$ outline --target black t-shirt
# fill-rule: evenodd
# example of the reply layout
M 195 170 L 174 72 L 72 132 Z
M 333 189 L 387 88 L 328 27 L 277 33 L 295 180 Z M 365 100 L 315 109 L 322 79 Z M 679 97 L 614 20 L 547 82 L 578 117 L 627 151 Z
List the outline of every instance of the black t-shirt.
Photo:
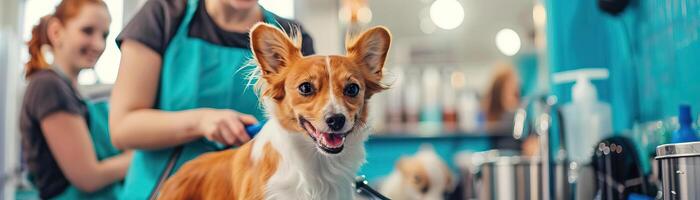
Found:
M 162 56 L 171 40 L 176 33 L 184 17 L 187 5 L 187 0 L 148 0 L 141 9 L 131 20 L 117 37 L 116 42 L 119 47 L 124 39 L 131 39 L 139 42 L 154 50 Z M 249 41 L 249 33 L 232 32 L 224 30 L 217 26 L 206 10 L 204 4 L 204 0 L 200 0 L 196 11 L 192 19 L 188 32 L 188 36 L 202 39 L 213 44 L 231 47 L 250 48 Z M 294 27 L 300 27 L 302 38 L 302 55 L 309 55 L 314 54 L 313 40 L 297 22 L 279 17 L 275 15 L 277 21 L 287 33 L 291 33 Z
M 63 192 L 70 184 L 59 167 L 50 149 L 44 136 L 44 132 L 41 127 L 41 121 L 52 114 L 59 112 L 65 112 L 82 116 L 85 119 L 87 119 L 87 107 L 81 100 L 77 92 L 70 85 L 67 81 L 51 70 L 44 70 L 36 72 L 30 76 L 28 85 L 26 89 L 22 105 L 20 120 L 20 128 L 22 135 L 23 158 L 26 163 L 32 178 L 33 182 L 39 191 L 41 199 L 47 199 L 55 196 Z

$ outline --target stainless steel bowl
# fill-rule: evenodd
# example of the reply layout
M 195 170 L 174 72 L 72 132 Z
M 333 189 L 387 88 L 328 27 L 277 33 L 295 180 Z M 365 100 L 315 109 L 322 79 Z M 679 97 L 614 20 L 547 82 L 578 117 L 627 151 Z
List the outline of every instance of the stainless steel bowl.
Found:
M 693 142 L 689 143 L 682 143 L 662 145 L 657 147 L 657 156 L 656 158 L 660 164 L 662 184 L 662 191 L 663 199 L 668 200 L 695 200 L 700 199 L 700 142 Z

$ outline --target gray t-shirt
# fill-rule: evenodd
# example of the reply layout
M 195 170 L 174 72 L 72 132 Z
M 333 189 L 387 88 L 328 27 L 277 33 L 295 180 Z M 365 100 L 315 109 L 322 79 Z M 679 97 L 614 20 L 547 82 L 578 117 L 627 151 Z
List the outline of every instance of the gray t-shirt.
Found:
M 22 154 L 25 162 L 32 177 L 32 181 L 38 189 L 42 199 L 47 199 L 55 196 L 63 192 L 70 184 L 59 167 L 50 150 L 41 127 L 41 121 L 52 114 L 59 112 L 64 112 L 79 115 L 86 119 L 88 119 L 86 106 L 80 98 L 78 94 L 65 79 L 61 78 L 57 73 L 51 70 L 43 70 L 36 72 L 30 76 L 23 100 L 20 121 L 20 128 L 22 135 Z
M 185 13 L 187 0 L 149 0 L 124 28 L 118 36 L 116 40 L 118 47 L 126 39 L 134 40 L 139 42 L 154 50 L 162 56 L 171 40 L 177 32 Z M 249 41 L 249 33 L 232 32 L 224 30 L 217 26 L 206 11 L 204 4 L 204 0 L 200 0 L 196 11 L 192 19 L 190 27 L 188 31 L 188 36 L 202 39 L 213 44 L 231 47 L 250 48 Z M 299 27 L 302 35 L 302 55 L 308 55 L 314 54 L 313 40 L 307 32 L 297 22 L 279 17 L 275 15 L 275 18 L 285 31 L 290 33 L 293 27 Z

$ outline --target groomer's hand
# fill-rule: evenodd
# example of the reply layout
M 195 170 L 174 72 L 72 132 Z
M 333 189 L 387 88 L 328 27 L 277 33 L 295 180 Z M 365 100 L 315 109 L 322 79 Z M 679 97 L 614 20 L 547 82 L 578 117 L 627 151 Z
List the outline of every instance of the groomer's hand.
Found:
M 258 123 L 257 119 L 251 115 L 243 114 L 232 110 L 222 109 L 210 109 L 206 108 L 198 110 L 199 116 L 199 120 L 196 131 L 209 140 L 218 142 L 227 145 L 239 145 L 243 144 L 251 139 L 245 130 L 245 126 Z

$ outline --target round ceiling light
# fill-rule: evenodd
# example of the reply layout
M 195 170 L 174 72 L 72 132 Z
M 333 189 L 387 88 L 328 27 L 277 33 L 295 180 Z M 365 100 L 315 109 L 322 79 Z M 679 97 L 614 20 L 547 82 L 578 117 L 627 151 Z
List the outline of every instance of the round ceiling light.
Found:
M 499 31 L 496 35 L 495 41 L 497 47 L 504 55 L 508 56 L 512 56 L 514 55 L 520 50 L 521 46 L 521 42 L 520 38 L 516 32 L 514 30 L 505 28 Z
M 449 30 L 455 29 L 461 25 L 464 19 L 464 10 L 461 4 L 456 0 L 435 0 L 432 4 L 430 8 L 430 17 L 434 24 L 438 27 L 442 29 Z

